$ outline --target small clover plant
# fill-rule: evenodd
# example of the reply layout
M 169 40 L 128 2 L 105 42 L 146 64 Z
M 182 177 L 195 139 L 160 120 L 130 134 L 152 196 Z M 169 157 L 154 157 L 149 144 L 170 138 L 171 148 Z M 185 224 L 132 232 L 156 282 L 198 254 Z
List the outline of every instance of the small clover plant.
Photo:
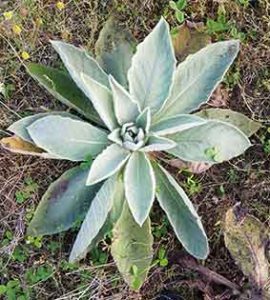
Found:
M 178 239 L 190 254 L 199 259 L 205 259 L 209 253 L 208 242 L 201 220 L 185 192 L 169 172 L 162 167 L 153 152 L 162 151 L 186 161 L 216 164 L 242 154 L 250 145 L 248 137 L 240 130 L 231 124 L 214 119 L 206 119 L 191 113 L 206 102 L 234 60 L 239 50 L 239 42 L 235 40 L 220 42 L 209 45 L 177 65 L 167 22 L 162 18 L 150 34 L 134 49 L 134 41 L 130 35 L 116 27 L 111 19 L 105 26 L 96 45 L 96 60 L 84 50 L 60 41 L 52 41 L 52 45 L 60 56 L 68 72 L 61 71 L 41 65 L 29 63 L 27 67 L 28 71 L 35 79 L 58 99 L 79 113 L 82 117 L 66 112 L 48 112 L 26 117 L 14 123 L 8 128 L 15 136 L 2 140 L 2 145 L 12 151 L 39 156 L 43 158 L 63 159 L 78 162 L 87 162 L 67 171 L 47 189 L 28 228 L 28 235 L 35 236 L 53 234 L 69 229 L 79 221 L 83 221 L 70 255 L 70 262 L 74 262 L 84 257 L 107 233 L 112 231 L 111 252 L 119 270 L 128 284 L 134 289 L 139 289 L 145 280 L 153 255 L 152 248 L 153 242 L 149 213 L 156 198 L 173 228 Z

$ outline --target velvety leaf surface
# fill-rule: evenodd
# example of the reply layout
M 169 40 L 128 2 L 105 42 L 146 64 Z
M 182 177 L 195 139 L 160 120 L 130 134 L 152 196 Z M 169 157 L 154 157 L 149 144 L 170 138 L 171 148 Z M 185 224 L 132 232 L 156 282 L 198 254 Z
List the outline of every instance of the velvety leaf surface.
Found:
M 37 147 L 31 143 L 24 140 L 19 137 L 14 135 L 15 136 L 3 138 L 0 141 L 1 146 L 7 150 L 8 150 L 14 153 L 29 155 L 38 156 L 42 158 L 50 158 L 50 159 L 54 158 L 59 159 L 58 157 L 45 152 L 44 150 L 38 147 Z
M 149 160 L 144 153 L 135 151 L 137 152 L 133 152 L 126 166 L 124 175 L 125 191 L 126 198 L 130 209 L 133 216 L 136 222 L 141 226 L 145 221 L 148 216 L 154 200 L 155 192 L 155 178 L 153 170 Z
M 249 137 L 256 133 L 262 126 L 259 122 L 254 121 L 250 119 L 241 113 L 227 109 L 209 108 L 211 109 L 205 109 L 201 111 L 196 113 L 196 115 L 202 118 L 209 119 L 214 119 L 226 122 L 231 124 L 240 129 L 243 133 Z
M 164 137 L 162 137 L 151 135 L 148 139 L 146 145 L 139 150 L 146 152 L 157 151 L 161 151 L 171 149 L 177 146 L 177 145 L 174 141 Z
M 225 219 L 225 229 L 224 233 L 225 243 L 232 256 L 241 269 L 245 276 L 249 278 L 253 284 L 255 284 L 257 289 L 264 289 L 269 278 L 270 274 L 269 269 L 269 263 L 266 256 L 266 250 L 270 235 L 269 229 L 255 217 L 246 213 L 239 205 L 237 205 L 227 211 Z
M 169 136 L 169 138 L 177 143 L 177 147 L 166 151 L 186 161 L 194 161 L 214 163 L 225 161 L 241 154 L 251 145 L 247 137 L 237 128 L 229 124 L 219 121 L 211 120 L 206 123 Z
M 132 65 L 128 72 L 129 89 L 132 96 L 139 102 L 140 108 L 142 110 L 146 107 L 151 107 L 151 114 L 159 110 L 165 100 L 168 96 L 172 80 L 172 76 L 175 68 L 175 59 L 168 25 L 164 19 L 162 18 L 150 34 L 146 37 L 144 41 L 137 46 L 137 50 L 132 59 Z
M 126 123 L 133 122 L 134 122 L 139 114 L 139 110 L 137 104 L 128 92 L 111 76 L 109 78 L 112 91 L 113 95 L 114 106 L 115 114 L 119 124 L 122 125 Z
M 36 80 L 56 98 L 64 104 L 71 108 L 75 109 L 77 111 L 88 119 L 102 125 L 102 123 L 100 119 L 93 107 L 91 103 L 84 94 L 77 86 L 68 74 L 56 69 L 42 65 L 33 63 L 27 63 L 27 69 L 28 73 Z
M 152 260 L 153 252 L 152 248 L 153 242 L 153 238 L 151 232 L 151 225 L 149 217 L 141 227 L 135 222 L 126 202 L 121 215 L 113 230 L 113 240 L 111 248 L 111 252 L 119 270 L 125 280 L 132 289 L 137 290 L 141 287 L 147 275 Z
M 136 120 L 136 124 L 138 128 L 139 127 L 143 128 L 146 133 L 148 133 L 150 128 L 151 122 L 151 116 L 150 107 L 149 109 L 148 107 L 144 109 L 137 118 Z
M 87 185 L 91 185 L 101 181 L 109 177 L 118 171 L 125 163 L 130 156 L 130 152 L 126 150 L 120 146 L 116 144 L 113 144 L 109 146 L 101 153 L 100 153 L 94 161 L 91 167 L 88 178 L 87 179 Z
M 179 240 L 187 251 L 196 258 L 205 259 L 208 255 L 209 250 L 207 238 L 200 219 L 191 202 L 183 190 L 169 173 L 164 169 L 156 164 L 155 163 L 154 168 L 157 184 L 157 198 L 160 204 L 160 205 L 167 215 L 170 222 Z
M 26 128 L 36 145 L 52 154 L 59 156 L 64 159 L 75 161 L 81 161 L 86 160 L 89 155 L 95 156 L 105 148 L 108 142 L 106 133 L 86 122 L 60 116 L 50 116 L 39 119 Z
M 112 208 L 114 201 L 115 197 L 124 198 L 123 185 L 121 180 L 116 175 L 104 182 L 104 183 L 94 198 L 88 211 L 85 218 L 72 249 L 69 260 L 73 262 L 80 259 L 84 257 L 87 252 L 89 247 L 94 239 L 98 234 L 100 230 L 105 223 L 108 215 Z
M 98 191 L 101 185 L 99 184 L 91 186 L 86 186 L 85 184 L 88 173 L 88 169 L 83 169 L 82 167 L 78 166 L 67 171 L 54 182 L 49 187 L 45 194 L 43 195 L 42 199 L 28 228 L 28 234 L 32 236 L 54 234 L 68 229 L 79 222 L 82 221 L 86 214 L 95 195 Z
M 193 115 L 183 114 L 181 115 L 177 115 L 177 116 L 164 119 L 157 123 L 152 125 L 151 127 L 151 131 L 158 135 L 166 135 L 171 134 L 185 130 L 202 124 L 206 122 L 203 119 Z
M 202 104 L 208 101 L 211 94 L 221 80 L 228 69 L 234 60 L 239 50 L 239 42 L 235 40 L 228 41 L 211 44 L 194 54 L 189 56 L 185 61 L 179 64 L 175 73 L 171 93 L 161 110 L 156 117 L 158 120 L 181 114 L 188 113 L 198 108 Z
M 103 121 L 110 131 L 111 130 L 112 130 L 119 126 L 118 125 L 115 115 L 113 102 L 112 93 L 106 86 L 102 85 L 90 77 L 83 73 L 80 75 L 85 86 L 85 91 L 86 95 L 90 98 L 96 110 Z
M 31 143 L 33 143 L 33 141 L 31 137 L 28 132 L 27 127 L 31 125 L 34 122 L 44 117 L 53 115 L 57 115 L 71 118 L 80 120 L 77 116 L 70 114 L 66 112 L 49 112 L 47 113 L 39 113 L 20 119 L 9 126 L 7 130 L 11 131 L 22 139 Z
M 95 46 L 96 58 L 100 65 L 107 74 L 111 74 L 121 85 L 127 88 L 128 87 L 127 76 L 128 69 L 130 68 L 132 55 L 135 49 L 135 40 L 131 33 L 123 26 L 120 26 L 117 20 L 111 17 L 105 24 L 100 32 L 100 34 Z
M 71 77 L 80 89 L 85 92 L 85 86 L 81 79 L 80 73 L 84 73 L 96 81 L 105 86 L 109 88 L 108 75 L 103 71 L 94 58 L 91 57 L 85 50 L 81 49 L 69 44 L 59 41 L 51 41 L 53 47 L 57 52 L 60 56 Z

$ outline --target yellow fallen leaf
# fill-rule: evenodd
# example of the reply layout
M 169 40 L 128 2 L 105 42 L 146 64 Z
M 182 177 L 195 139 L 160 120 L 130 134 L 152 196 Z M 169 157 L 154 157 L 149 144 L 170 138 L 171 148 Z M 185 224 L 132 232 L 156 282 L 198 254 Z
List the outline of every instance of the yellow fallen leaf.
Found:
M 14 135 L 14 136 L 1 139 L 0 143 L 4 148 L 13 152 L 15 152 L 25 154 L 30 153 L 28 154 L 35 153 L 42 153 L 43 151 L 42 149 L 37 147 L 31 143 L 26 141 L 25 141 L 19 137 Z
M 38 156 L 42 158 L 51 159 L 62 159 L 52 154 L 46 152 L 42 149 L 29 142 L 25 141 L 19 137 L 15 135 L 11 136 L 13 137 L 2 138 L 0 141 L 0 145 L 5 149 L 10 151 L 10 152 L 28 155 Z

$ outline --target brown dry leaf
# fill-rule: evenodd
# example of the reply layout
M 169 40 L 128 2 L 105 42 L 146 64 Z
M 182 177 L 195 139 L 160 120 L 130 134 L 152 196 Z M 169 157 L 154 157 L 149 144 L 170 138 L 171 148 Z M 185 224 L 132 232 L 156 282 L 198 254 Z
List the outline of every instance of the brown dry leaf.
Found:
M 211 42 L 210 36 L 201 31 L 203 30 L 201 23 L 186 22 L 186 23 L 180 26 L 173 30 L 172 36 L 172 40 L 176 56 L 179 61 L 183 61 L 188 55 L 196 52 L 204 47 Z
M 180 159 L 172 159 L 167 162 L 170 166 L 172 166 L 180 169 L 184 169 L 190 172 L 195 174 L 199 174 L 204 172 L 209 169 L 212 165 L 207 163 L 201 162 L 186 162 Z
M 227 90 L 221 85 L 219 85 L 216 89 L 211 96 L 211 97 L 207 103 L 209 106 L 216 107 L 225 107 L 228 105 L 229 95 Z
M 44 158 L 57 158 L 52 155 L 48 153 L 44 152 L 44 150 L 26 141 L 25 141 L 19 137 L 14 135 L 15 136 L 3 138 L 0 141 L 0 143 L 3 148 L 15 153 L 30 155 L 37 156 Z
M 253 216 L 248 214 L 237 204 L 232 208 L 227 211 L 225 219 L 225 227 L 224 232 L 225 244 L 237 264 L 241 269 L 245 276 L 247 276 L 253 284 L 255 288 L 262 291 L 266 288 L 266 284 L 269 279 L 269 263 L 266 256 L 266 246 L 269 239 L 269 229 L 267 229 L 263 223 Z

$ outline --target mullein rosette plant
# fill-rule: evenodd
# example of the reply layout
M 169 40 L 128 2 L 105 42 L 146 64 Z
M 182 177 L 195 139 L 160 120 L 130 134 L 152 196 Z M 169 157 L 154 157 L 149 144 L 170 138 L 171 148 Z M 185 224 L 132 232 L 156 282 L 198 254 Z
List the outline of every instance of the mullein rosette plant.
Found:
M 111 252 L 119 270 L 128 284 L 134 289 L 139 289 L 144 281 L 151 264 L 153 253 L 152 249 L 153 239 L 149 214 L 155 198 L 166 214 L 179 241 L 190 254 L 199 259 L 205 259 L 209 251 L 207 238 L 200 218 L 185 192 L 173 177 L 160 165 L 155 152 L 160 151 L 189 162 L 202 162 L 214 164 L 228 160 L 243 153 L 250 145 L 249 139 L 241 130 L 230 124 L 219 120 L 203 118 L 191 113 L 208 100 L 210 96 L 234 60 L 239 50 L 239 42 L 235 40 L 214 43 L 191 55 L 183 62 L 177 65 L 167 22 L 162 18 L 148 36 L 135 49 L 132 37 L 127 33 L 112 26 L 113 21 L 109 21 L 102 31 L 96 47 L 96 60 L 85 51 L 60 41 L 52 41 L 53 46 L 60 56 L 68 72 L 32 63 L 27 65 L 27 70 L 35 79 L 58 99 L 79 113 L 82 117 L 65 112 L 46 112 L 23 118 L 7 128 L 15 135 L 2 140 L 2 145 L 12 151 L 40 156 L 44 158 L 63 159 L 83 163 L 67 171 L 48 188 L 39 205 L 28 229 L 29 235 L 48 235 L 67 230 L 79 221 L 83 221 L 70 255 L 71 263 L 80 259 L 111 229 L 113 234 Z

